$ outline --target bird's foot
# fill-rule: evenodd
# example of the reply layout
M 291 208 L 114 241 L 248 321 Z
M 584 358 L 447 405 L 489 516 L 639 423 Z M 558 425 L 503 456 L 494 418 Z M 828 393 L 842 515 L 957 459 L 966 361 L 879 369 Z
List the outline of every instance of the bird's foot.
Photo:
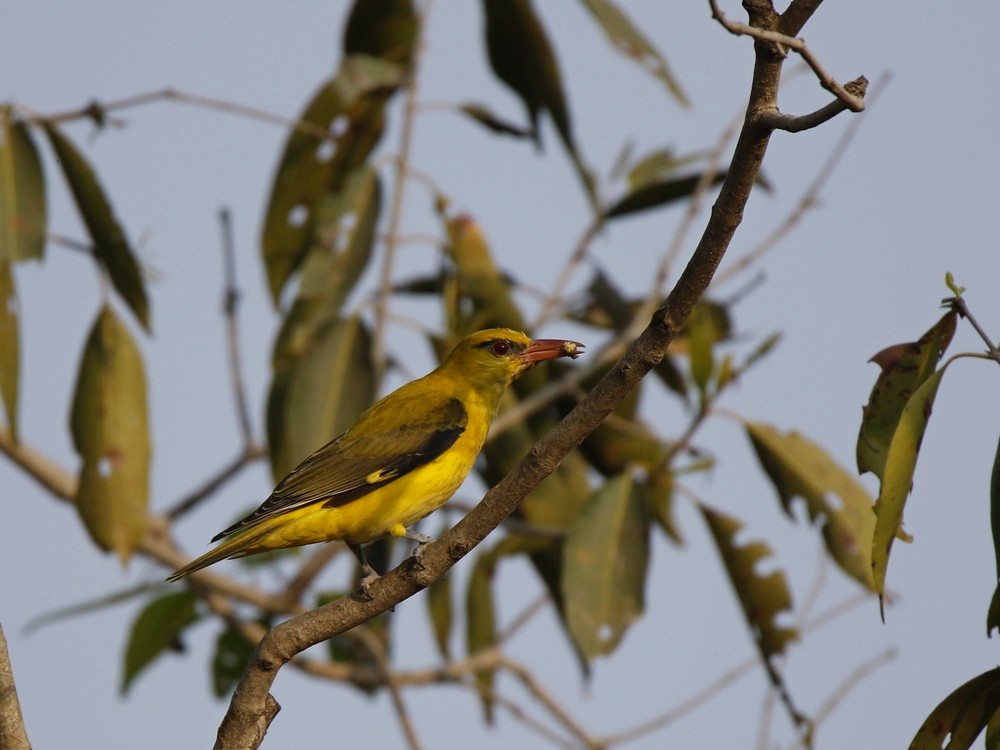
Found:
M 414 562 L 417 568 L 424 571 L 425 567 L 423 563 L 423 556 L 426 545 L 437 540 L 427 535 L 413 531 L 407 531 L 406 537 L 417 542 L 413 555 Z
M 374 598 L 370 592 L 369 587 L 381 577 L 372 567 L 366 566 L 362 571 L 364 574 L 359 583 L 359 597 L 369 602 Z

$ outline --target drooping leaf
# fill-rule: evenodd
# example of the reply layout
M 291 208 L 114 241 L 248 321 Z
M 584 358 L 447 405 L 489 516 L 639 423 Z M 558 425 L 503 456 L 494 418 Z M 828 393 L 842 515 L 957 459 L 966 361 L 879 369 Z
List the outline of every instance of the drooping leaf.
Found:
M 86 342 L 76 383 L 70 419 L 70 426 L 75 449 L 83 460 L 75 503 L 86 528 L 100 549 L 116 552 L 124 563 L 139 543 L 146 529 L 148 516 L 150 445 L 145 374 L 140 351 L 127 329 L 109 307 L 102 307 Z
M 901 533 L 905 503 L 911 490 L 920 446 L 926 429 L 940 381 L 948 365 L 932 373 L 911 396 L 902 412 L 888 448 L 879 495 L 875 505 L 876 522 L 872 550 L 872 565 L 876 589 L 881 598 L 884 594 L 884 584 L 889 557 L 893 541 Z
M 609 0 L 584 0 L 584 4 L 591 12 L 614 47 L 628 57 L 633 59 L 648 72 L 657 78 L 664 84 L 671 95 L 682 105 L 688 106 L 689 102 L 679 84 L 672 74 L 664 57 L 642 32 L 631 21 L 616 4 Z
M 881 371 L 864 409 L 857 445 L 857 461 L 859 474 L 871 471 L 882 480 L 888 450 L 902 412 L 913 393 L 931 376 L 955 332 L 957 314 L 950 310 L 916 342 L 894 345 L 879 352 L 870 360 L 880 365 Z
M 623 196 L 606 208 L 603 215 L 607 220 L 663 206 L 693 196 L 703 177 L 699 174 L 660 180 L 642 185 Z M 727 174 L 721 171 L 711 181 L 712 186 L 722 184 Z
M 650 472 L 647 476 L 645 481 L 637 483 L 636 487 L 646 504 L 650 517 L 656 521 L 671 540 L 676 544 L 680 545 L 684 543 L 684 538 L 675 516 L 674 490 L 672 477 L 669 471 L 662 469 Z
M 574 523 L 570 526 L 563 551 L 562 588 L 567 625 L 580 651 L 588 661 L 611 652 L 617 647 L 630 624 L 640 617 L 644 608 L 644 592 L 648 561 L 649 518 L 645 504 L 628 472 L 610 479 L 591 494 Z
M 343 49 L 346 56 L 362 54 L 381 58 L 409 67 L 412 59 L 420 21 L 415 11 L 412 0 L 355 0 L 344 29 Z
M 820 521 L 825 545 L 842 570 L 870 590 L 876 591 L 872 576 L 871 545 L 875 529 L 875 519 L 872 509 L 872 500 L 865 488 L 848 472 L 833 460 L 823 448 L 797 432 L 781 433 L 769 425 L 747 422 L 745 427 L 761 463 L 776 489 L 785 511 L 791 515 L 790 503 L 796 496 L 804 499 L 811 521 Z
M 344 58 L 339 73 L 322 85 L 298 119 L 330 134 L 327 140 L 319 139 L 315 133 L 295 130 L 289 135 L 273 182 L 262 234 L 262 251 L 272 298 L 277 303 L 287 282 L 302 262 L 310 248 L 320 242 L 320 224 L 317 219 L 317 211 L 324 196 L 339 194 L 349 174 L 363 164 L 381 137 L 384 127 L 384 107 L 390 96 L 404 80 L 405 66 L 367 55 L 352 55 Z
M 518 138 L 535 138 L 532 130 L 511 122 L 498 115 L 484 105 L 476 103 L 467 103 L 459 106 L 459 111 L 493 132 L 499 134 L 512 136 Z
M 253 655 L 255 647 L 247 642 L 238 632 L 227 626 L 219 635 L 217 639 L 211 665 L 212 677 L 212 687 L 214 695 L 219 698 L 229 695 L 241 678 L 248 662 Z
M 15 444 L 19 442 L 19 429 L 18 406 L 19 402 L 20 344 L 19 307 L 11 266 L 8 261 L 0 259 L 0 398 L 3 402 L 8 428 Z
M 347 429 L 372 402 L 374 395 L 370 334 L 358 316 L 322 320 L 313 328 L 306 314 L 293 320 L 294 308 L 280 333 L 275 348 L 275 372 L 268 400 L 267 423 L 273 476 L 283 477 L 309 454 Z
M 712 319 L 704 305 L 699 304 L 695 306 L 686 324 L 691 377 L 694 384 L 704 400 L 708 396 L 709 386 L 715 367 L 714 344 L 718 339 Z
M 754 637 L 765 659 L 784 652 L 788 643 L 798 639 L 797 629 L 778 625 L 776 617 L 783 612 L 791 611 L 792 605 L 790 591 L 782 571 L 774 571 L 762 577 L 755 569 L 759 563 L 772 555 L 770 547 L 765 542 L 755 541 L 739 547 L 735 541 L 735 535 L 744 526 L 741 521 L 703 505 L 701 509 L 710 529 Z
M 991 527 L 995 550 L 996 566 L 998 584 L 996 588 L 988 611 L 987 624 L 987 634 L 990 638 L 994 628 L 1000 629 L 1000 444 L 999 442 L 992 470 L 990 486 Z
M 454 622 L 454 615 L 451 594 L 451 579 L 447 575 L 436 580 L 428 587 L 426 599 L 429 617 L 439 653 L 445 661 L 450 661 L 450 638 Z
M 149 302 L 138 263 L 126 238 L 124 230 L 118 221 L 94 170 L 70 140 L 63 135 L 53 123 L 44 126 L 92 242 L 96 258 L 106 270 L 113 286 L 133 312 L 146 331 L 150 330 Z
M 984 728 L 995 723 L 1000 706 L 1000 667 L 988 671 L 970 680 L 955 690 L 940 703 L 926 719 L 909 746 L 910 750 L 966 750 L 971 747 Z M 995 750 L 997 739 L 994 732 L 988 732 L 986 747 Z
M 197 597 L 188 590 L 167 594 L 151 601 L 141 611 L 133 623 L 125 653 L 121 691 L 125 695 L 136 677 L 168 649 L 181 650 L 180 637 L 184 630 L 199 619 L 196 609 Z
M 38 153 L 27 126 L 23 121 L 12 119 L 10 105 L 0 105 L 0 262 L 15 262 L 30 258 L 39 259 L 43 256 L 47 218 L 44 175 Z
M 166 590 L 166 585 L 162 583 L 143 583 L 128 588 L 113 592 L 95 599 L 59 608 L 36 616 L 25 625 L 25 632 L 29 633 L 48 625 L 67 619 L 94 612 L 129 601 L 135 597 L 161 590 Z
M 526 109 L 536 140 L 540 143 L 539 115 L 543 110 L 549 114 L 574 165 L 592 205 L 596 206 L 596 194 L 593 176 L 585 165 L 574 140 L 570 115 L 563 90 L 559 65 L 546 33 L 529 0 L 483 0 L 486 19 L 485 35 L 490 63 L 496 75 L 520 97 Z
M 467 652 L 470 656 L 496 643 L 496 618 L 491 586 L 497 558 L 495 551 L 488 551 L 477 557 L 469 580 L 466 599 L 466 644 Z M 495 700 L 493 692 L 493 686 L 495 679 L 495 669 L 484 668 L 476 671 L 475 678 L 484 712 L 484 718 L 487 723 L 492 723 Z

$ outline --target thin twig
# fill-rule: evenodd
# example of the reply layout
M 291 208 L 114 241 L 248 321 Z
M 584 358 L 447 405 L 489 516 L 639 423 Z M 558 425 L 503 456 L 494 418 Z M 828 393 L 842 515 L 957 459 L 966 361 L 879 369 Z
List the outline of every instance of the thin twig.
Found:
M 217 474 L 211 477 L 200 486 L 178 501 L 164 515 L 171 521 L 175 521 L 193 509 L 202 502 L 219 490 L 221 486 L 233 478 L 243 469 L 251 463 L 264 457 L 268 454 L 262 446 L 249 445 L 245 450 L 220 469 Z
M 988 358 L 992 359 L 1000 363 L 1000 349 L 991 339 L 986 331 L 978 322 L 969 309 L 963 297 L 960 296 L 956 297 L 952 297 L 942 300 L 942 305 L 949 305 L 959 313 L 963 318 L 967 319 L 986 344 L 988 348 L 986 353 Z
M 862 112 L 865 107 L 864 98 L 842 86 L 825 70 L 801 38 L 790 36 L 779 32 L 761 28 L 728 19 L 718 6 L 717 0 L 709 0 L 713 17 L 727 30 L 736 35 L 745 35 L 778 45 L 779 49 L 786 48 L 797 52 L 809 66 L 817 77 L 822 87 L 834 94 L 852 112 Z
M 225 286 L 223 297 L 223 307 L 226 320 L 230 373 L 241 433 L 248 453 L 255 442 L 253 435 L 241 364 L 238 309 L 241 296 L 237 282 L 235 245 L 233 235 L 231 213 L 228 208 L 224 207 L 219 210 L 219 217 L 221 228 Z
M 603 226 L 603 220 L 599 217 L 591 221 L 577 242 L 572 253 L 564 265 L 552 286 L 551 290 L 545 297 L 538 315 L 530 327 L 533 332 L 542 328 L 554 315 L 563 300 L 566 287 L 579 265 L 586 259 L 591 242 Z
M 304 593 L 327 564 L 332 559 L 345 549 L 344 545 L 327 543 L 319 546 L 300 568 L 298 572 L 285 587 L 282 597 L 290 606 L 298 603 Z

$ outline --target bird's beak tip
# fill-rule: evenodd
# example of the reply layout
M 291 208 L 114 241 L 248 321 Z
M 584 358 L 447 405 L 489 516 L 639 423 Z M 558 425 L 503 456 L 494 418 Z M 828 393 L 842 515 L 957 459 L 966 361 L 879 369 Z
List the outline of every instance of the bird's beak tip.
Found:
M 579 342 L 574 341 L 550 339 L 533 340 L 520 356 L 522 360 L 532 363 L 564 357 L 576 358 L 585 352 L 585 345 Z

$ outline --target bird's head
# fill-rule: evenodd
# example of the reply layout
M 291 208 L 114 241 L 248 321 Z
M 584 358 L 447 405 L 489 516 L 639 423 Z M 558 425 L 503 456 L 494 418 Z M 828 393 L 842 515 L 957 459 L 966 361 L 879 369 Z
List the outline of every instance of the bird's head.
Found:
M 474 333 L 461 340 L 445 361 L 444 367 L 461 373 L 477 384 L 494 384 L 504 387 L 538 362 L 566 356 L 574 358 L 584 352 L 583 345 L 574 341 L 551 339 L 533 340 L 525 334 L 511 329 L 493 328 Z

